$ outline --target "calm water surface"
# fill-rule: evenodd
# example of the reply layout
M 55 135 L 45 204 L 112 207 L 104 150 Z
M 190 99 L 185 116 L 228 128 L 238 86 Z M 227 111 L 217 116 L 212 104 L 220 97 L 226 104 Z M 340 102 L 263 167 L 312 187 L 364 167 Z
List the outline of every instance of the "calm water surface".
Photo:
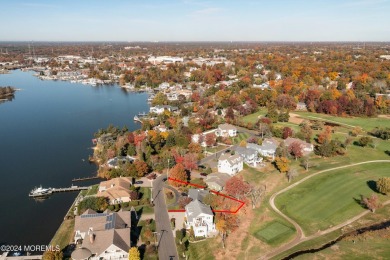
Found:
M 10 74 L 0 75 L 0 86 L 13 86 L 23 90 L 15 92 L 15 100 L 0 104 L 0 175 L 1 179 L 0 196 L 0 244 L 19 245 L 33 245 L 48 244 L 65 216 L 77 193 L 64 193 L 52 195 L 50 199 L 40 202 L 28 198 L 28 193 L 33 187 L 41 185 L 45 187 L 70 187 L 72 178 L 92 175 L 96 170 L 96 166 L 88 163 L 87 157 L 91 154 L 91 141 L 94 132 L 111 124 L 121 127 L 125 125 L 132 131 L 140 127 L 133 122 L 134 115 L 144 111 L 148 111 L 147 94 L 131 94 L 120 89 L 117 85 L 95 87 L 60 81 L 42 81 L 33 76 L 32 72 L 14 71 Z M 86 183 L 76 183 L 81 185 Z

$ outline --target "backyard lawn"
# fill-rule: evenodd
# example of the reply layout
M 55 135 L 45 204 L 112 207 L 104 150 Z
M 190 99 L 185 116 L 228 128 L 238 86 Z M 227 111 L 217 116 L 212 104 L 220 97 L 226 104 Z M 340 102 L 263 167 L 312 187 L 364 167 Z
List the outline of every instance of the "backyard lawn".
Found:
M 288 237 L 295 233 L 294 229 L 291 228 L 276 220 L 267 224 L 253 235 L 257 238 L 269 244 L 276 244 L 282 241 L 285 241 L 286 237 Z
M 314 177 L 306 181 L 294 188 L 282 194 L 276 198 L 276 204 L 279 209 L 292 218 L 304 229 L 306 235 L 315 233 L 319 230 L 324 230 L 333 226 L 341 223 L 355 216 L 364 210 L 356 200 L 360 199 L 360 195 L 368 196 L 375 192 L 372 183 L 382 176 L 390 176 L 390 163 L 374 163 L 372 164 L 366 164 L 324 173 Z M 383 201 L 385 196 L 378 194 Z

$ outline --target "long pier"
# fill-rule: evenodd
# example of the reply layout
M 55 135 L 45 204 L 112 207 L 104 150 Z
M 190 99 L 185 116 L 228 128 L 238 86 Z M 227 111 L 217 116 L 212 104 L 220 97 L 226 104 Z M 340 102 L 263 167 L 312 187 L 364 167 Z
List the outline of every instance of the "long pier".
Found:
M 76 186 L 72 186 L 68 188 L 52 188 L 52 193 L 65 192 L 77 191 L 86 190 L 90 188 L 88 187 L 82 187 Z
M 96 179 L 101 179 L 100 177 L 96 176 L 90 176 L 92 177 L 77 178 L 72 179 L 72 182 L 84 181 Z

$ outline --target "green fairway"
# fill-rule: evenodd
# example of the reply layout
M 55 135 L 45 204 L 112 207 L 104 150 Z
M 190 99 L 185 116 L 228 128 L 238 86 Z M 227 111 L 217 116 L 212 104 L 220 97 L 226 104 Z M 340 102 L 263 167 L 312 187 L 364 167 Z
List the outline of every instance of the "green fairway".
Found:
M 266 115 L 267 111 L 264 107 L 262 110 L 261 108 L 258 112 L 251 114 L 250 114 L 242 118 L 243 122 L 248 123 L 255 123 L 257 122 L 259 118 L 264 117 Z
M 317 120 L 322 120 L 331 122 L 338 123 L 345 126 L 350 127 L 358 126 L 367 131 L 369 131 L 375 128 L 376 127 L 390 127 L 390 120 L 385 118 L 373 118 L 351 117 L 340 117 L 322 114 L 317 113 L 305 112 L 293 112 L 300 116 L 304 119 Z
M 290 235 L 294 233 L 294 230 L 278 221 L 272 221 L 255 233 L 255 237 L 266 242 L 270 244 L 275 243 L 281 239 Z
M 355 199 L 360 199 L 360 195 L 368 196 L 376 192 L 368 186 L 368 181 L 375 181 L 382 176 L 390 176 L 390 163 L 373 163 L 355 166 L 324 173 L 310 179 L 277 197 L 276 202 L 277 207 L 287 215 L 294 219 L 304 230 L 306 234 L 312 234 L 320 230 L 324 230 L 341 223 L 355 216 L 364 210 Z M 383 201 L 385 196 L 378 194 Z

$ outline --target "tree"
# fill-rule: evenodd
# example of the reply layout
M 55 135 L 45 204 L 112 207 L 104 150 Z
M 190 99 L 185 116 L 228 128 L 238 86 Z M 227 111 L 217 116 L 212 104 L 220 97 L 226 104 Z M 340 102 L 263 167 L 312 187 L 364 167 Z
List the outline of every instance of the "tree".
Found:
M 193 153 L 188 153 L 184 155 L 183 160 L 183 165 L 187 170 L 191 171 L 198 168 L 197 159 L 197 155 Z
M 347 147 L 352 143 L 353 139 L 350 137 L 346 137 L 345 141 L 344 142 L 343 146 L 345 149 L 346 151 L 347 149 Z
M 370 210 L 374 213 L 375 213 L 375 210 L 380 207 L 380 203 L 377 195 L 373 194 L 369 197 L 365 197 L 361 196 L 361 202 L 363 206 Z
M 63 252 L 60 250 L 49 250 L 45 251 L 42 257 L 43 260 L 62 260 L 63 258 Z
M 216 228 L 219 232 L 221 234 L 222 240 L 222 245 L 224 249 L 225 247 L 225 243 L 226 235 L 228 230 L 226 221 L 225 220 L 221 218 L 222 219 L 219 219 L 216 223 Z
M 252 209 L 256 209 L 255 208 L 257 204 L 259 199 L 265 194 L 266 190 L 266 185 L 262 185 L 258 188 L 251 186 L 249 191 L 245 195 L 251 199 Z
M 373 140 L 372 138 L 367 136 L 365 136 L 361 137 L 358 141 L 358 144 L 363 147 L 365 147 L 373 144 Z
M 317 140 L 319 144 L 322 144 L 327 141 L 329 142 L 331 139 L 331 134 L 332 130 L 330 126 L 326 126 L 323 132 L 319 134 L 318 135 Z
M 312 134 L 312 130 L 307 122 L 306 121 L 304 122 L 300 125 L 300 133 L 302 137 L 306 142 L 310 143 L 311 138 Z
M 294 141 L 296 142 L 291 143 L 288 148 L 289 151 L 294 157 L 296 161 L 297 159 L 302 157 L 303 155 L 303 151 L 301 143 L 298 142 L 298 141 Z
M 192 143 L 189 144 L 188 148 L 190 153 L 193 153 L 198 154 L 202 152 L 202 147 L 197 143 L 192 142 Z
M 279 114 L 276 107 L 275 103 L 270 103 L 272 102 L 268 103 L 267 108 L 267 112 L 266 117 L 270 119 L 273 123 L 277 123 L 278 121 Z
M 129 260 L 138 260 L 142 259 L 140 257 L 140 253 L 137 247 L 132 247 L 131 249 L 130 247 L 129 254 Z
M 234 176 L 227 181 L 225 185 L 225 189 L 226 193 L 236 197 L 240 199 L 243 196 L 250 191 L 251 188 L 249 184 L 243 180 L 242 176 L 238 177 L 239 176 Z
M 192 200 L 191 198 L 186 196 L 183 196 L 179 198 L 178 203 L 180 207 L 181 208 L 185 208 L 185 206 L 189 204 Z
M 207 134 L 206 134 L 205 138 L 205 142 L 207 146 L 213 146 L 216 142 L 216 137 L 214 133 L 209 133 Z
M 284 127 L 283 130 L 282 138 L 285 139 L 289 138 L 287 137 L 292 137 L 293 135 L 293 130 L 289 127 Z
M 285 157 L 277 157 L 275 160 L 275 164 L 277 168 L 281 173 L 288 172 L 289 170 L 289 166 L 290 160 L 289 160 Z
M 170 178 L 185 182 L 187 181 L 187 174 L 186 174 L 184 166 L 180 163 L 178 164 L 177 164 L 170 170 L 169 175 Z M 180 183 L 176 181 L 171 181 L 170 179 L 170 184 L 177 187 L 181 186 L 185 186 L 187 184 Z
M 149 171 L 149 168 L 146 162 L 139 160 L 135 160 L 134 162 L 135 168 L 137 172 L 138 177 L 142 177 L 146 175 Z
M 286 175 L 288 179 L 288 182 L 292 182 L 290 181 L 297 176 L 298 176 L 298 173 L 296 169 L 290 169 L 287 173 Z
M 390 192 L 390 177 L 383 177 L 379 179 L 378 180 L 376 183 L 376 189 L 381 193 L 385 194 L 389 194 Z
M 308 156 L 304 156 L 303 158 L 302 156 L 301 162 L 301 166 L 303 166 L 307 172 L 310 166 L 310 157 Z

